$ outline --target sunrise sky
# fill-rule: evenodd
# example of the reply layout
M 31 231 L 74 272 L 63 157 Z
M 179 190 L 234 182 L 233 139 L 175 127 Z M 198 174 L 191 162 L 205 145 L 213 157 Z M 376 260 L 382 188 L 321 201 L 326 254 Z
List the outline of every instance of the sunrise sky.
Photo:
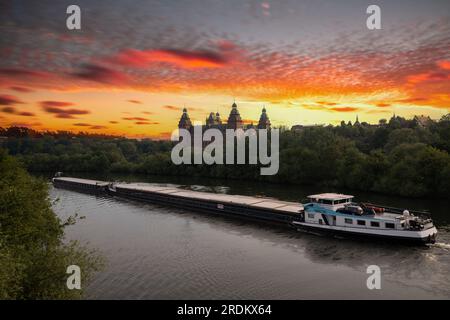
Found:
M 265 105 L 273 125 L 316 124 L 338 124 L 341 120 L 354 121 L 357 114 L 360 121 L 375 123 L 381 118 L 390 118 L 393 112 L 406 118 L 419 113 L 437 119 L 450 111 L 450 1 L 384 1 L 284 0 L 122 1 L 41 1 L 1 0 L 0 7 L 0 126 L 21 125 L 40 130 L 73 130 L 141 137 L 164 138 L 175 129 L 184 104 L 188 109 L 192 120 L 204 121 L 209 113 L 219 111 L 223 119 L 227 118 L 231 105 L 235 98 L 242 117 L 248 121 L 258 121 L 262 106 Z M 382 30 L 367 30 L 366 25 L 366 7 L 371 4 L 379 4 L 382 14 Z M 66 7 L 71 4 L 78 4 L 82 9 L 81 30 L 71 31 L 66 28 Z

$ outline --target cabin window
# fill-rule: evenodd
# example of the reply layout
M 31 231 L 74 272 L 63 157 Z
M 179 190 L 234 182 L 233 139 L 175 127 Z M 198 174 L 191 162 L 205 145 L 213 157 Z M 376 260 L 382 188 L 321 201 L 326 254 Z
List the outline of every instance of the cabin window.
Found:
M 388 228 L 394 229 L 395 228 L 395 224 L 393 223 L 385 223 L 385 227 Z
M 316 216 L 312 213 L 308 213 L 308 218 L 310 219 L 314 219 L 315 217 Z
M 353 219 L 345 218 L 345 223 L 348 224 L 353 224 Z
M 360 225 L 365 226 L 366 225 L 366 221 L 364 220 L 357 220 L 357 224 Z
M 371 226 L 374 227 L 379 227 L 380 226 L 379 222 L 373 221 L 371 221 Z

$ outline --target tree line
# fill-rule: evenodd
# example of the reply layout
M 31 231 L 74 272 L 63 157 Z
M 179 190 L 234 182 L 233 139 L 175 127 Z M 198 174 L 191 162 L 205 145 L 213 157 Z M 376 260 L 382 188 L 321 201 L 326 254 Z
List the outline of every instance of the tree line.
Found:
M 29 129 L 12 127 L 0 130 L 1 146 L 18 159 L 31 171 L 96 172 L 137 173 L 156 175 L 193 176 L 260 181 L 309 185 L 318 185 L 324 187 L 337 187 L 414 197 L 431 197 L 450 198 L 450 113 L 437 121 L 428 121 L 425 125 L 415 119 L 410 120 L 400 117 L 393 117 L 388 121 L 382 119 L 378 125 L 342 123 L 338 125 L 305 127 L 294 130 L 280 127 L 280 168 L 278 174 L 273 176 L 260 176 L 259 165 L 175 165 L 171 162 L 170 153 L 174 143 L 170 141 L 156 141 L 148 139 L 129 139 L 121 137 L 64 132 L 39 132 Z

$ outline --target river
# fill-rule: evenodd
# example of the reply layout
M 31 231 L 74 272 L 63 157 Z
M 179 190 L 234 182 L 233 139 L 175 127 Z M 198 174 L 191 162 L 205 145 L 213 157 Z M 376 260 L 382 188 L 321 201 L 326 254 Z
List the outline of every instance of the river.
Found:
M 421 200 L 352 192 L 358 199 L 393 206 L 430 210 L 439 231 L 437 244 L 427 247 L 415 247 L 307 234 L 276 226 L 226 217 L 222 217 L 186 210 L 86 194 L 50 187 L 50 199 L 59 199 L 53 206 L 56 213 L 63 219 L 76 213 L 86 217 L 66 229 L 66 239 L 79 241 L 97 249 L 107 260 L 105 269 L 95 275 L 93 280 L 86 288 L 86 299 L 431 299 L 450 298 L 450 214 L 448 201 Z M 288 201 L 301 201 L 308 194 L 333 191 L 348 192 L 347 190 L 318 190 L 317 188 L 222 180 L 154 177 L 132 175 L 99 177 L 105 180 L 136 181 L 154 183 L 210 192 L 266 196 Z M 381 270 L 381 290 L 369 290 L 366 285 L 368 265 L 378 265 Z M 88 175 L 77 175 L 81 177 L 93 177 Z

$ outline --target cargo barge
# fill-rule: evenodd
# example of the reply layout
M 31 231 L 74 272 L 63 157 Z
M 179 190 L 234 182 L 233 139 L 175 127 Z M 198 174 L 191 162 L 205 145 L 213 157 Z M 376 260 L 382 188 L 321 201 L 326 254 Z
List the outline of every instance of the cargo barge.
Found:
M 333 193 L 327 193 L 309 196 L 309 202 L 305 204 L 283 201 L 267 198 L 200 192 L 171 187 L 165 187 L 139 183 L 111 183 L 102 181 L 64 177 L 56 177 L 52 180 L 55 187 L 59 187 L 78 190 L 84 192 L 107 195 L 141 201 L 230 216 L 235 216 L 288 225 L 298 230 L 302 230 L 368 238 L 379 238 L 412 243 L 435 243 L 437 232 L 432 220 L 423 212 L 400 209 L 363 203 L 353 202 L 353 196 Z
M 193 209 L 209 212 L 242 216 L 249 218 L 274 222 L 287 223 L 292 223 L 295 218 L 300 219 L 300 215 L 303 211 L 303 207 L 300 203 L 281 201 L 272 199 L 237 195 L 218 194 L 186 190 L 168 187 L 160 187 L 135 183 L 128 184 L 118 184 L 110 185 L 108 190 L 111 195 L 156 203 L 161 203 L 177 207 Z
M 52 179 L 53 186 L 61 188 L 71 189 L 87 193 L 100 194 L 106 194 L 108 187 L 109 183 L 107 182 L 95 180 L 83 179 L 68 177 L 56 177 Z

